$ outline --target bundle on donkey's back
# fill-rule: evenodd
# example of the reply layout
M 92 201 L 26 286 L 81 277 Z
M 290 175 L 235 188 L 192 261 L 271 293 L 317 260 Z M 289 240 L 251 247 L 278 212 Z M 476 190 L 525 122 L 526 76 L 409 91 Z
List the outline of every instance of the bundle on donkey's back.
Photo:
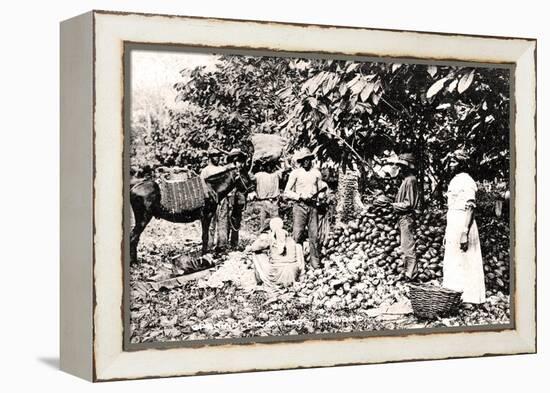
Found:
M 180 183 L 176 182 L 171 184 L 164 183 L 162 189 L 158 182 L 151 179 L 146 179 L 134 185 L 130 191 L 130 202 L 134 215 L 135 223 L 130 235 L 130 257 L 132 262 L 137 262 L 137 248 L 141 234 L 153 217 L 177 223 L 189 223 L 201 219 L 202 233 L 202 254 L 206 254 L 208 250 L 209 234 L 209 227 L 218 205 L 232 190 L 236 189 L 241 192 L 247 193 L 250 187 L 250 179 L 248 175 L 248 168 L 245 168 L 246 154 L 239 157 L 239 162 L 226 165 L 219 171 L 207 177 L 193 177 Z

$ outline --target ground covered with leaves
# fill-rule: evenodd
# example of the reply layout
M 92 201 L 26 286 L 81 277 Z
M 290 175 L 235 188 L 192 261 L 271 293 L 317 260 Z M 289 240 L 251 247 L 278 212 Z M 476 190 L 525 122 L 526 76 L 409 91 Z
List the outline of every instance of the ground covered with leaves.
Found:
M 211 256 L 203 267 L 195 265 L 199 258 L 200 236 L 200 223 L 176 224 L 154 219 L 143 233 L 138 252 L 140 263 L 130 268 L 130 316 L 131 342 L 137 343 L 313 334 L 426 328 L 507 324 L 510 320 L 510 300 L 506 292 L 497 288 L 488 288 L 487 303 L 477 306 L 463 305 L 457 314 L 432 320 L 418 319 L 413 315 L 408 293 L 409 289 L 399 274 L 392 274 L 391 265 L 381 267 L 378 258 L 368 258 L 368 250 L 357 246 L 354 255 L 331 253 L 325 257 L 325 268 L 316 270 L 308 269 L 294 287 L 274 293 L 256 284 L 250 255 L 242 250 Z M 250 220 L 244 222 L 241 238 L 244 245 L 254 240 L 253 232 L 257 223 Z M 204 270 L 188 275 L 190 267 Z

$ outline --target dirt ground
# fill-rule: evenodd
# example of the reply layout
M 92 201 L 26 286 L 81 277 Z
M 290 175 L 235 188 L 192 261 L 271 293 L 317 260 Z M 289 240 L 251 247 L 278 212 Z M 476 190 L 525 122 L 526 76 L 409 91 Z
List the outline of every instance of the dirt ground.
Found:
M 191 275 L 183 275 L 191 262 L 199 257 L 201 227 L 199 222 L 188 224 L 176 224 L 154 218 L 142 235 L 138 251 L 139 264 L 132 266 L 130 270 L 130 316 L 131 342 L 136 343 L 231 338 L 368 331 L 456 326 L 468 326 L 494 324 L 505 324 L 509 322 L 509 298 L 503 295 L 490 297 L 485 305 L 463 308 L 453 317 L 430 320 L 419 320 L 410 312 L 405 285 L 400 285 L 396 290 L 402 296 L 377 308 L 366 308 L 327 310 L 304 294 L 300 285 L 275 295 L 256 285 L 250 256 L 241 251 L 230 252 L 226 254 L 213 255 L 211 260 L 216 266 Z M 241 230 L 241 244 L 245 245 L 253 241 L 258 224 L 253 205 L 249 206 Z

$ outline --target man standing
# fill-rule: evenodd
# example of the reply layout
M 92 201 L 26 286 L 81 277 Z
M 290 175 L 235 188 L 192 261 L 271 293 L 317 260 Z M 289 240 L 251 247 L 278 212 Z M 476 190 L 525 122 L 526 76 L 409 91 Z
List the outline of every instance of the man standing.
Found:
M 239 234 L 242 218 L 242 214 L 246 206 L 246 192 L 235 189 L 227 196 L 228 208 L 228 235 L 231 249 L 235 250 L 238 249 L 239 241 Z M 239 149 L 234 148 L 227 154 L 227 160 L 228 164 L 236 166 L 239 170 L 245 165 L 246 159 L 246 154 Z
M 413 155 L 409 153 L 399 155 L 397 159 L 392 161 L 394 173 L 403 179 L 399 189 L 396 195 L 395 201 L 392 205 L 393 209 L 399 216 L 399 220 L 401 247 L 401 251 L 405 264 L 405 275 L 409 281 L 416 275 L 416 257 L 414 233 L 415 229 L 415 217 L 419 204 L 419 194 L 416 176 L 414 175 L 415 164 L 415 160 Z
M 221 152 L 214 148 L 210 148 L 207 153 L 208 157 L 208 162 L 206 166 L 201 170 L 200 175 L 204 179 L 208 177 L 223 171 L 224 167 L 220 163 Z
M 321 180 L 321 175 L 318 169 L 312 167 L 314 155 L 306 147 L 296 153 L 295 160 L 300 167 L 291 172 L 284 193 L 287 198 L 296 201 L 293 207 L 293 237 L 296 242 L 301 244 L 307 227 L 311 264 L 315 269 L 320 267 L 318 240 L 318 214 L 315 200 L 319 191 L 319 184 Z
M 223 165 L 220 165 L 220 161 L 221 153 L 218 149 L 213 148 L 209 148 L 207 153 L 208 157 L 208 162 L 206 166 L 201 170 L 200 175 L 201 179 L 205 179 L 216 174 L 221 172 L 225 169 Z M 222 243 L 226 242 L 226 239 L 220 239 L 220 235 L 216 240 L 216 228 L 218 225 L 219 213 L 220 207 L 219 205 L 212 219 L 209 228 L 209 240 L 208 249 L 212 249 L 216 244 L 217 248 Z
M 280 188 L 279 183 L 283 173 L 284 173 L 284 169 L 277 169 L 274 160 L 263 164 L 261 169 L 255 174 L 250 173 L 250 179 L 256 183 L 256 203 L 260 211 L 260 234 L 269 228 L 269 223 L 271 218 L 279 217 L 279 208 L 278 204 L 280 195 Z

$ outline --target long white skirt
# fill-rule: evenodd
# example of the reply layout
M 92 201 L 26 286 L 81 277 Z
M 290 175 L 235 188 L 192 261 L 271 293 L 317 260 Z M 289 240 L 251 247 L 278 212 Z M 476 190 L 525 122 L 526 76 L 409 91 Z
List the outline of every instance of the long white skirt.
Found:
M 295 243 L 296 251 L 295 256 L 288 258 L 283 256 L 275 259 L 271 258 L 265 253 L 253 254 L 252 259 L 253 259 L 256 276 L 267 288 L 275 289 L 281 287 L 288 287 L 297 281 L 305 266 L 303 251 L 301 245 Z
M 450 289 L 463 292 L 462 296 L 462 300 L 467 303 L 473 303 L 477 304 L 485 302 L 485 284 L 482 258 L 479 235 L 477 225 L 475 219 L 470 229 L 468 240 L 468 249 L 464 253 L 460 248 L 460 239 L 461 233 L 465 225 L 466 212 L 462 210 L 449 210 L 447 214 L 447 220 L 445 248 L 445 252 L 443 264 L 443 286 Z

